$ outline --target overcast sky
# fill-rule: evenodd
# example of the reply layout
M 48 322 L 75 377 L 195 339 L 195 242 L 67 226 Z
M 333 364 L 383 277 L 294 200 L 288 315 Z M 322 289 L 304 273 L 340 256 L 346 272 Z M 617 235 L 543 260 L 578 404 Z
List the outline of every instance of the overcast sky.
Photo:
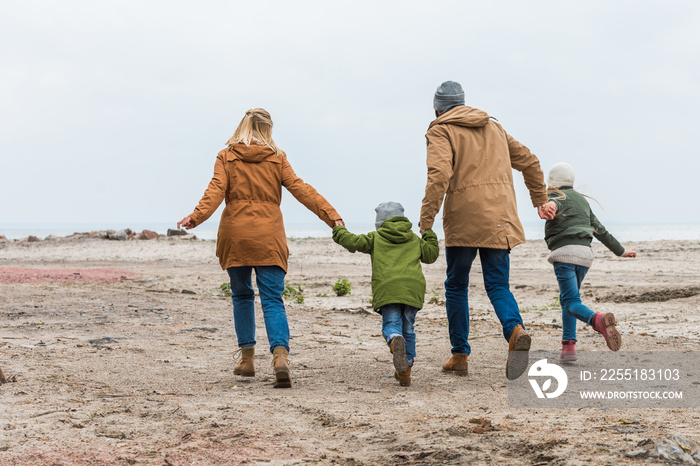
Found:
M 193 210 L 210 179 L 215 158 L 249 107 L 265 107 L 274 118 L 274 139 L 287 154 L 296 172 L 329 200 L 349 224 L 373 222 L 375 205 L 388 199 L 403 203 L 408 217 L 417 223 L 425 182 L 425 131 L 433 118 L 432 99 L 436 87 L 445 79 L 461 82 L 468 103 L 496 117 L 508 133 L 529 147 L 539 158 L 545 173 L 555 162 L 566 161 L 576 169 L 578 187 L 604 205 L 593 209 L 603 223 L 700 223 L 696 197 L 700 165 L 696 132 L 700 123 L 700 1 L 646 1 L 357 1 L 353 2 L 305 1 L 4 1 L 0 13 L 0 224 L 34 222 L 175 222 Z M 286 223 L 312 221 L 316 218 L 287 194 L 282 204 Z M 537 220 L 519 172 L 515 174 L 521 220 Z

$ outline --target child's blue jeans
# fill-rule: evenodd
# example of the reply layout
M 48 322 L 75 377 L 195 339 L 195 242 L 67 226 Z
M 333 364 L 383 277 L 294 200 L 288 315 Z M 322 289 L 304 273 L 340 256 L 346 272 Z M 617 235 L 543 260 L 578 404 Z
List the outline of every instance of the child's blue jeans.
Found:
M 595 313 L 581 302 L 579 290 L 582 282 L 587 274 L 588 268 L 583 266 L 566 263 L 554 262 L 554 270 L 558 281 L 560 292 L 560 301 L 562 312 L 563 340 L 572 340 L 576 341 L 576 319 L 580 320 L 588 325 Z
M 232 295 L 234 325 L 239 347 L 248 347 L 255 346 L 255 323 L 254 292 L 252 287 L 251 272 L 255 268 L 256 279 L 262 306 L 264 320 L 271 351 L 276 347 L 281 346 L 289 350 L 289 341 L 290 335 L 286 313 L 282 296 L 284 289 L 284 279 L 286 274 L 280 266 L 241 266 L 226 269 L 230 279 Z
M 382 333 L 388 345 L 394 337 L 401 336 L 405 339 L 406 354 L 410 366 L 412 366 L 416 355 L 416 342 L 414 328 L 415 319 L 418 309 L 414 307 L 404 304 L 389 304 L 381 307 L 382 321 Z

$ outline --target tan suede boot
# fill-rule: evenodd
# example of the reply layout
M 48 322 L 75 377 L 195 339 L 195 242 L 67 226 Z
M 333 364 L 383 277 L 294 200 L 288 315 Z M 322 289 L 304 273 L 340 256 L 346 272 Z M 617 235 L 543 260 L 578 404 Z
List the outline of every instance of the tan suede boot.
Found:
M 274 388 L 287 388 L 291 387 L 291 382 L 288 358 L 288 350 L 283 347 L 279 346 L 273 349 L 273 370 L 275 377 Z
M 468 360 L 467 362 L 468 354 L 454 353 L 450 359 L 442 364 L 442 371 L 452 373 L 459 375 L 464 376 L 468 375 Z
M 506 375 L 509 380 L 514 380 L 521 376 L 526 369 L 529 359 L 529 351 L 531 344 L 531 338 L 519 323 L 513 330 L 509 339 L 509 350 L 506 367 Z
M 248 377 L 252 377 L 255 375 L 254 364 L 254 357 L 255 347 L 244 347 L 240 348 L 241 358 L 237 365 L 234 368 L 234 374 L 243 376 Z
M 407 370 L 403 372 L 395 371 L 395 372 L 394 376 L 396 380 L 398 380 L 401 386 L 410 386 L 411 384 L 411 367 L 409 366 Z

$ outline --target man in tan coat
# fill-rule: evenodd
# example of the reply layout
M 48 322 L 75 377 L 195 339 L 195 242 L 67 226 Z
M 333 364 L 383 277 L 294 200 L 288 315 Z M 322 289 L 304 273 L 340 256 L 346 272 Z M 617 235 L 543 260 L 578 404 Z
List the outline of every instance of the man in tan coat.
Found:
M 467 357 L 471 353 L 468 341 L 469 325 L 468 284 L 470 267 L 479 252 L 486 291 L 503 328 L 503 335 L 510 345 L 505 375 L 510 379 L 518 378 L 527 367 L 531 339 L 524 329 L 518 306 L 509 288 L 509 251 L 525 241 L 524 231 L 517 214 L 516 198 L 513 183 L 512 168 L 522 172 L 533 206 L 537 208 L 541 218 L 553 217 L 556 206 L 548 202 L 545 182 L 539 161 L 526 147 L 507 134 L 504 129 L 485 112 L 465 106 L 464 93 L 459 83 L 447 81 L 438 88 L 434 98 L 436 117 L 427 130 L 427 183 L 420 216 L 420 231 L 431 228 L 444 200 L 443 214 L 447 267 L 447 278 L 445 282 L 446 304 L 452 350 L 452 357 L 442 365 L 444 371 L 464 375 L 468 373 Z

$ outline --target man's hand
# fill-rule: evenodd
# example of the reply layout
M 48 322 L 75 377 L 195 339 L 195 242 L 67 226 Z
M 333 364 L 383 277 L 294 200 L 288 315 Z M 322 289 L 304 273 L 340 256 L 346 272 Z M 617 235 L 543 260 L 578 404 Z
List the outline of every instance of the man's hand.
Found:
M 550 201 L 538 207 L 538 213 L 541 219 L 550 220 L 554 219 L 557 210 L 557 206 L 554 201 Z
M 194 228 L 196 226 L 194 221 L 189 217 L 186 217 L 177 223 L 177 227 L 180 231 L 181 227 L 186 229 L 187 230 Z
M 621 257 L 630 258 L 636 258 L 637 254 L 638 253 L 634 250 L 625 250 Z

